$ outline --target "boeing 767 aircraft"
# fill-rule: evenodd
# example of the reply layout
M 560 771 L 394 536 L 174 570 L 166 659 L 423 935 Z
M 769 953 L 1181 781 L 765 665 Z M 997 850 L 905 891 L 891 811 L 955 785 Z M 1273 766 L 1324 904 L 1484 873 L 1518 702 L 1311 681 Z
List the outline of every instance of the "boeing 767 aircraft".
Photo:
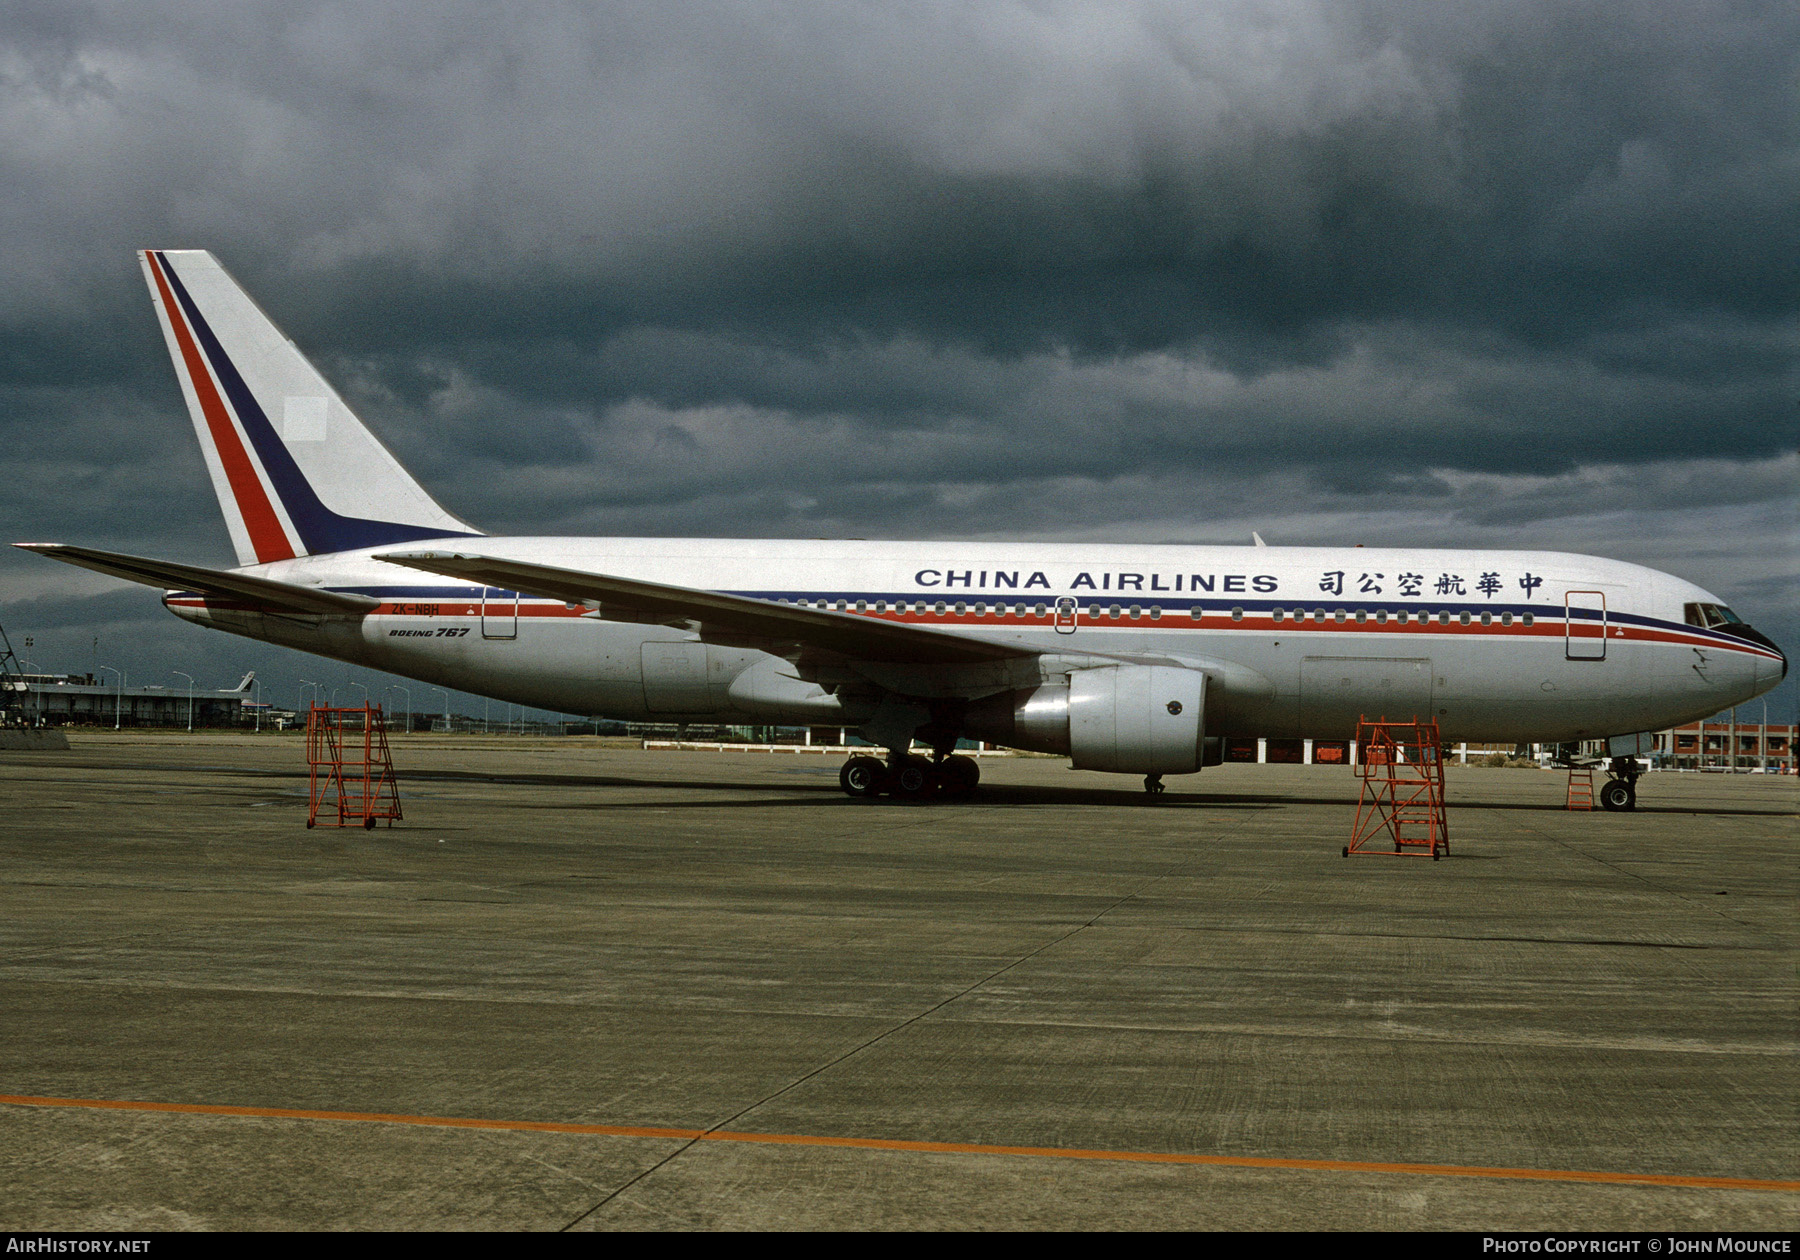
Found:
M 165 607 L 192 623 L 523 705 L 623 719 L 828 725 L 855 728 L 888 757 L 853 756 L 840 774 L 846 792 L 914 798 L 974 790 L 976 763 L 952 753 L 960 737 L 1069 756 L 1076 767 L 1144 776 L 1147 789 L 1217 761 L 1220 740 L 1237 736 L 1351 740 L 1360 715 L 1436 719 L 1446 741 L 1556 742 L 1628 736 L 1705 717 L 1773 688 L 1787 673 L 1784 653 L 1698 585 L 1641 566 L 1561 552 L 1346 548 L 487 536 L 445 510 L 418 484 L 207 251 L 148 250 L 139 258 L 241 566 L 218 570 L 58 544 L 17 544 L 42 555 L 162 589 Z M 1615 810 L 1634 806 L 1637 761 L 1617 757 L 1601 803 Z

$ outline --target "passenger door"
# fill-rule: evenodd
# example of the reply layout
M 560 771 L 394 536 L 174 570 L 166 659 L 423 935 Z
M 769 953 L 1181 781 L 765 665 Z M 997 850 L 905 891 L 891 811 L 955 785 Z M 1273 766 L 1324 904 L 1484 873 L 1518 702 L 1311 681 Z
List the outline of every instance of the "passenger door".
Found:
M 1607 612 L 1605 594 L 1599 591 L 1566 591 L 1565 596 L 1565 638 L 1566 658 L 1570 660 L 1605 660 L 1607 645 Z

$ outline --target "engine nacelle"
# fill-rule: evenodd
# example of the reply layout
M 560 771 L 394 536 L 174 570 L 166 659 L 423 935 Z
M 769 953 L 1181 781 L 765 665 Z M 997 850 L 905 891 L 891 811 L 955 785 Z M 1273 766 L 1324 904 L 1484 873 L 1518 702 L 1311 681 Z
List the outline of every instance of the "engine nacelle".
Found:
M 1052 684 L 996 696 L 971 707 L 964 724 L 971 736 L 1024 749 L 1068 755 L 1078 769 L 1147 774 L 1193 773 L 1203 765 L 1205 674 L 1173 666 L 1122 666 L 1074 670 L 1067 685 Z

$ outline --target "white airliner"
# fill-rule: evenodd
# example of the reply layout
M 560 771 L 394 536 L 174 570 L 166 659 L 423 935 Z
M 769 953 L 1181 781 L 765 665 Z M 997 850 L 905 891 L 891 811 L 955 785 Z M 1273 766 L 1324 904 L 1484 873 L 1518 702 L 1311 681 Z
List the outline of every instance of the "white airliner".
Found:
M 1556 742 L 1630 736 L 1711 715 L 1774 687 L 1787 672 L 1783 652 L 1697 585 L 1641 566 L 1561 552 L 1349 548 L 487 536 L 446 511 L 397 462 L 321 375 L 206 251 L 147 250 L 140 259 L 241 567 L 224 571 L 56 544 L 18 544 L 46 556 L 162 589 L 170 611 L 197 624 L 524 705 L 621 719 L 827 725 L 854 728 L 888 757 L 852 757 L 840 777 L 851 794 L 916 797 L 974 789 L 975 762 L 951 754 L 959 737 L 1069 756 L 1076 767 L 1145 776 L 1146 788 L 1218 761 L 1222 740 L 1249 737 L 1351 740 L 1360 715 L 1437 720 L 1445 741 Z M 1608 809 L 1633 807 L 1637 762 L 1618 757 L 1601 797 Z

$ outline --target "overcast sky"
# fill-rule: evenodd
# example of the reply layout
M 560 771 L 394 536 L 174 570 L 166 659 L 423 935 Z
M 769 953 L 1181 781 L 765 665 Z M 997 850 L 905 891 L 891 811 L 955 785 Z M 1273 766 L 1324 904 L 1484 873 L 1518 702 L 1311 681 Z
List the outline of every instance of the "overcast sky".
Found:
M 557 4 L 0 0 L 0 539 L 65 541 L 218 565 L 232 557 L 132 250 L 148 245 L 214 251 L 449 509 L 494 532 L 1243 541 L 1559 548 L 1639 561 L 1707 585 L 1791 650 L 1800 644 L 1796 531 L 1800 524 L 1800 10 L 1790 3 L 1076 3 Z M 124 668 L 149 683 L 180 667 L 221 685 L 255 664 L 289 704 L 296 677 L 368 675 L 183 626 L 146 591 L 11 551 L 0 557 L 0 621 L 42 669 Z

